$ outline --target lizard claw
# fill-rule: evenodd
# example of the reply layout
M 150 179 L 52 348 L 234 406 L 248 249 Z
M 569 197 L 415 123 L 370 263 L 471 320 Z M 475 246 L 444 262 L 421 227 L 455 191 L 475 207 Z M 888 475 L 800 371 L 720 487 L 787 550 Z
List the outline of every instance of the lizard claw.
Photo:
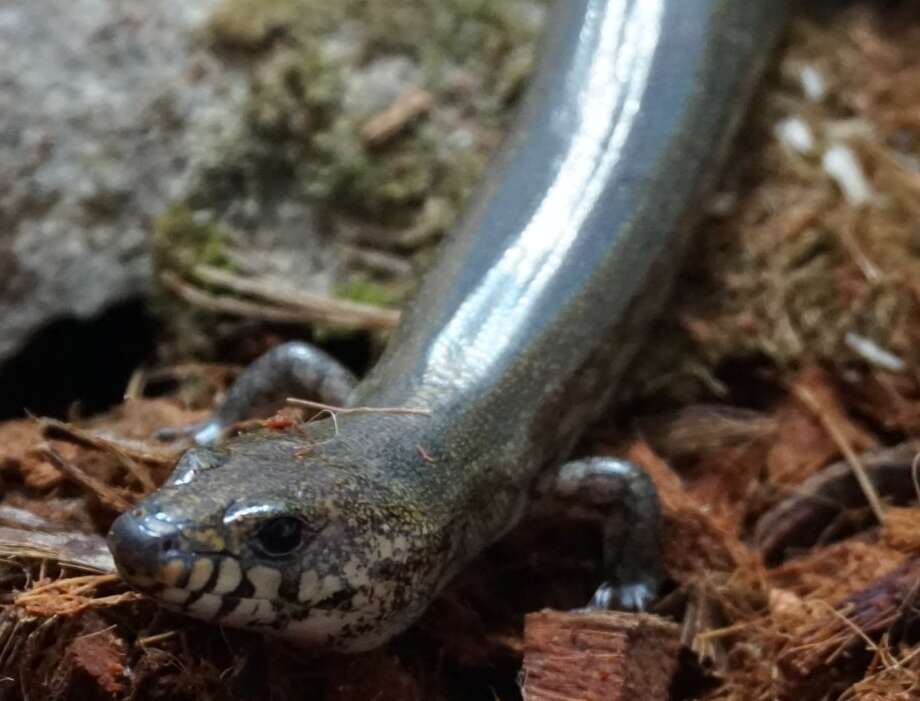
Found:
M 642 612 L 648 609 L 657 596 L 657 588 L 651 581 L 639 581 L 617 586 L 608 582 L 601 584 L 595 592 L 588 606 L 590 608 L 609 610 L 620 610 Z

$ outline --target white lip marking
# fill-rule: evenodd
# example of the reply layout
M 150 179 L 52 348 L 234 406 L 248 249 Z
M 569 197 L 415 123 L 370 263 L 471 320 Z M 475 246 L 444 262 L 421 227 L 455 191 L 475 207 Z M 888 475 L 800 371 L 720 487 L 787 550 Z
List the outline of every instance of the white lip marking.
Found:
M 285 636 L 315 645 L 327 645 L 339 639 L 344 628 L 349 625 L 356 625 L 366 622 L 364 614 L 360 612 L 345 613 L 341 612 L 333 612 L 317 609 L 312 609 L 307 617 L 301 620 L 291 620 L 283 632 Z M 346 641 L 345 649 L 351 649 Z
M 280 571 L 260 564 L 249 569 L 246 574 L 247 578 L 254 588 L 253 598 L 258 599 L 277 599 L 278 593 L 282 577 Z
M 312 601 L 318 601 L 338 592 L 343 589 L 343 585 L 338 577 L 331 575 L 327 575 L 321 581 L 318 577 L 315 571 L 310 570 L 303 573 L 300 580 L 298 596 L 299 602 L 304 603 Z
M 210 578 L 214 568 L 214 562 L 209 558 L 202 558 L 194 563 L 188 582 L 187 587 L 190 591 L 197 591 L 203 588 Z
M 222 598 L 214 594 L 205 593 L 198 599 L 188 606 L 188 612 L 192 613 L 199 617 L 206 618 L 213 618 L 216 613 L 220 610 L 222 603 Z
M 275 614 L 270 601 L 259 599 L 242 599 L 234 610 L 222 617 L 221 623 L 232 626 L 247 626 L 255 624 L 261 624 L 273 622 L 275 619 Z
M 304 602 L 314 598 L 319 588 L 319 578 L 314 570 L 308 570 L 302 574 L 299 585 L 298 600 Z
M 192 593 L 188 590 L 171 587 L 167 587 L 160 592 L 157 596 L 168 603 L 179 605 L 185 603 Z
M 241 581 L 242 577 L 242 573 L 238 561 L 232 558 L 225 558 L 221 560 L 219 572 L 213 591 L 216 594 L 222 594 L 231 592 L 237 588 Z
M 162 583 L 170 587 L 174 587 L 185 571 L 185 562 L 179 558 L 175 558 L 166 562 L 161 569 L 160 576 Z

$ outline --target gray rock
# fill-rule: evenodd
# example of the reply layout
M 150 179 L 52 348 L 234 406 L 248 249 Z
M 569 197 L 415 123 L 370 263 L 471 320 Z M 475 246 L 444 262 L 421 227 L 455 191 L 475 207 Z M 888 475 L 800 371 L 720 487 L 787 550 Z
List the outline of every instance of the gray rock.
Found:
M 217 144 L 230 140 L 242 129 L 240 115 L 247 88 L 246 75 L 214 57 L 200 39 L 202 28 L 217 0 L 160 0 L 156 2 L 122 2 L 118 0 L 6 0 L 0 7 L 0 362 L 17 351 L 34 331 L 58 317 L 93 317 L 108 306 L 150 289 L 152 268 L 145 239 L 152 218 L 193 190 L 196 177 L 211 164 Z

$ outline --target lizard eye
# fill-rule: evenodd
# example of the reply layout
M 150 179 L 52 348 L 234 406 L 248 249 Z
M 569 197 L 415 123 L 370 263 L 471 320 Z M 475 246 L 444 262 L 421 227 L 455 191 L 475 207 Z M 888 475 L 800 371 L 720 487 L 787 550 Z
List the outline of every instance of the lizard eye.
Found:
M 299 518 L 283 516 L 271 519 L 258 527 L 255 536 L 257 548 L 269 557 L 279 557 L 288 555 L 299 548 L 304 541 L 305 525 Z

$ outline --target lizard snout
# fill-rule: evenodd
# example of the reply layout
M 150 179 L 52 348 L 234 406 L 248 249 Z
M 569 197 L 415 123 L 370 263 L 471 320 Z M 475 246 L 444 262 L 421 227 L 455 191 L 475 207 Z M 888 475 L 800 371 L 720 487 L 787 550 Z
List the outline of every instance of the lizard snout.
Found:
M 160 579 L 161 569 L 168 558 L 170 552 L 176 549 L 178 530 L 175 526 L 135 510 L 124 513 L 115 520 L 108 535 L 108 544 L 120 573 L 129 582 L 141 586 L 152 584 Z

